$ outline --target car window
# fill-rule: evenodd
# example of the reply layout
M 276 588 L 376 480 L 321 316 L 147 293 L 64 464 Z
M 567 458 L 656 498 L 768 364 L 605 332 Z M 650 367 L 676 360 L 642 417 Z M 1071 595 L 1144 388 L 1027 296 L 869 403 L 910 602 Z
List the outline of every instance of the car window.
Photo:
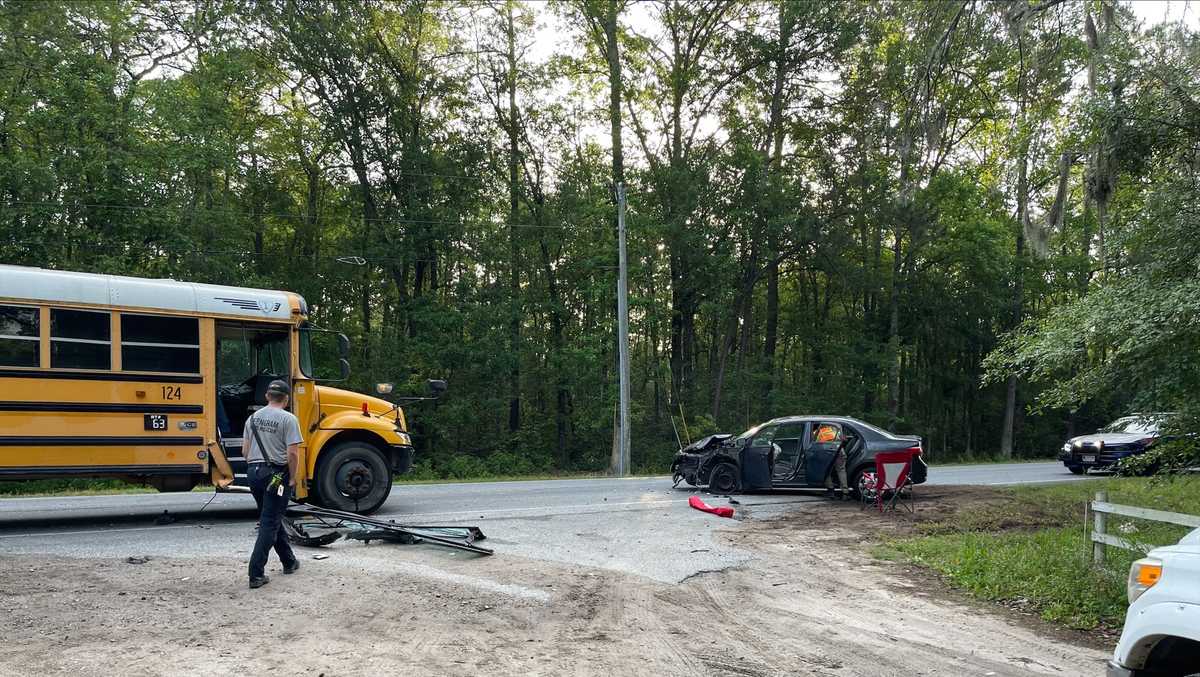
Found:
M 1159 419 L 1151 417 L 1132 416 L 1119 419 L 1102 428 L 1099 432 L 1114 433 L 1145 434 L 1157 434 L 1161 423 Z
M 814 447 L 835 449 L 840 446 L 843 440 L 843 430 L 841 424 L 833 423 L 820 422 L 814 424 L 812 429 L 810 446 Z
M 774 435 L 774 440 L 795 439 L 803 439 L 805 427 L 805 422 L 792 422 L 781 424 L 778 428 Z
M 895 436 L 890 432 L 861 420 L 855 419 L 855 424 L 879 436 L 891 438 Z
M 770 446 L 779 428 L 778 426 L 766 426 L 761 428 L 759 432 L 754 437 L 751 443 L 751 447 L 765 447 Z
M 761 430 L 767 425 L 765 424 L 761 424 L 751 428 L 743 433 L 737 437 L 737 440 L 745 440 L 753 437 Z

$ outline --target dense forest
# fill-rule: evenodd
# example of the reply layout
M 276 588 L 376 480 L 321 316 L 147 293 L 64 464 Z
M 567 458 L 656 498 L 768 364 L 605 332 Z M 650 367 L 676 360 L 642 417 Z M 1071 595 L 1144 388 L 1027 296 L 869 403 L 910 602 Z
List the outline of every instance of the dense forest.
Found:
M 429 376 L 449 381 L 446 399 L 408 412 L 421 435 L 420 473 L 441 476 L 603 470 L 611 454 L 617 395 L 615 186 L 627 189 L 634 467 L 661 471 L 675 448 L 675 427 L 684 438 L 794 413 L 840 413 L 925 437 L 929 458 L 1049 455 L 1067 436 L 1129 411 L 1193 410 L 1200 382 L 1200 39 L 1185 23 L 1143 23 L 1129 4 L 1105 0 L 818 2 L 703 0 L 513 2 L 231 0 L 52 2 L 0 1 L 0 263 L 286 289 L 307 297 L 315 324 L 347 333 L 353 342 L 354 388 L 392 379 L 414 394 Z

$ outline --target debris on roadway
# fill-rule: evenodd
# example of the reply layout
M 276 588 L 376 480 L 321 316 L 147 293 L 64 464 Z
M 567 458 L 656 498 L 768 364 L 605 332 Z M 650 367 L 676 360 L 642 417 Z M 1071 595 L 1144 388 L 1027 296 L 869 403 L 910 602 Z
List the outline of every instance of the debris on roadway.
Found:
M 721 517 L 732 518 L 734 515 L 734 509 L 729 507 L 723 506 L 717 507 L 709 505 L 702 500 L 697 496 L 691 496 L 689 499 L 689 505 L 694 509 L 713 514 Z
M 328 545 L 342 538 L 362 541 L 367 544 L 374 540 L 405 544 L 428 543 L 472 552 L 483 555 L 492 555 L 495 551 L 475 544 L 487 538 L 477 526 L 437 526 L 403 525 L 394 522 L 375 519 L 354 513 L 307 505 L 289 507 L 284 522 L 284 527 L 292 544 L 313 547 Z

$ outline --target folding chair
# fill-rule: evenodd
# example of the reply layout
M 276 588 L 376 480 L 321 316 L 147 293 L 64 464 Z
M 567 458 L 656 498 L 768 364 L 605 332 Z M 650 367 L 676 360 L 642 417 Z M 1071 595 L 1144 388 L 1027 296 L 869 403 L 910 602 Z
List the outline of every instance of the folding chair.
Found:
M 909 475 L 911 471 L 913 460 L 913 453 L 907 450 L 896 452 L 882 452 L 875 455 L 875 495 L 876 505 L 881 513 L 886 509 L 895 512 L 897 504 L 906 508 L 910 513 L 915 512 L 911 500 L 906 503 L 902 496 L 902 490 L 911 486 Z M 890 498 L 885 498 L 885 494 L 890 491 Z

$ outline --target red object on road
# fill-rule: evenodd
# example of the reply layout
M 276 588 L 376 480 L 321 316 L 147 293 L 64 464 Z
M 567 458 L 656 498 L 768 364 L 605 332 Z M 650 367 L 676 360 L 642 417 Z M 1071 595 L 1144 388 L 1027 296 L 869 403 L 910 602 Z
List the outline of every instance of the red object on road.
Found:
M 705 512 L 711 513 L 721 517 L 732 518 L 734 515 L 734 509 L 727 507 L 716 507 L 708 505 L 697 496 L 693 496 L 689 498 L 689 505 L 693 508 Z

